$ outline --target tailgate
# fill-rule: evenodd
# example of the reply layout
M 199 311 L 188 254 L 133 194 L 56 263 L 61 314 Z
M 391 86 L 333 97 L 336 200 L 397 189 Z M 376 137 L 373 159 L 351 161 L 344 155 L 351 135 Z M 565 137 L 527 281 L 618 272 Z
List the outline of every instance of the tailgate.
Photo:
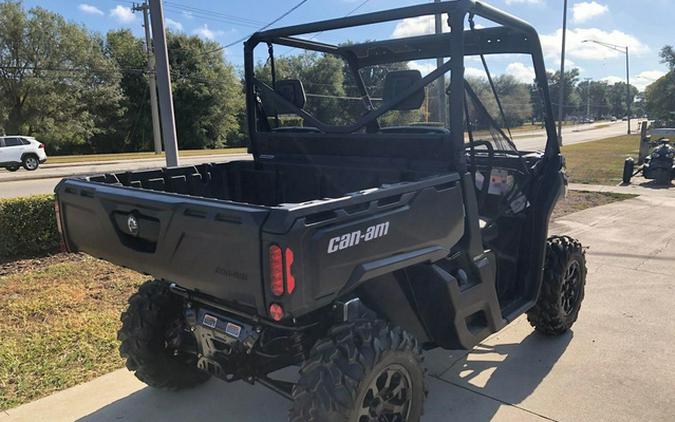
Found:
M 60 210 L 64 237 L 70 250 L 83 252 L 155 277 L 175 282 L 183 287 L 247 306 L 264 309 L 260 268 L 260 229 L 268 214 L 266 208 L 229 203 L 224 201 L 190 197 L 108 185 L 76 179 L 65 179 L 55 189 Z

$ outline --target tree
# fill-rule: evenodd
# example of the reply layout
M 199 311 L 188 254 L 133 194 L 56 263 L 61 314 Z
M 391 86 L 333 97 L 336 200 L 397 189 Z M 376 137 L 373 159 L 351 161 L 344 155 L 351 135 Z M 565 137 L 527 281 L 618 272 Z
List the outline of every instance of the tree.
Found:
M 115 63 L 121 74 L 120 86 L 123 94 L 118 103 L 118 113 L 107 113 L 106 118 L 106 126 L 111 129 L 105 133 L 95 135 L 90 141 L 92 151 L 112 152 L 151 150 L 153 144 L 149 97 L 149 86 L 145 72 L 147 64 L 147 57 L 143 41 L 132 34 L 129 29 L 108 32 L 104 49 L 106 56 Z
M 304 109 L 322 122 L 332 124 L 343 124 L 349 120 L 350 103 L 347 103 L 347 93 L 345 89 L 345 76 L 343 72 L 344 62 L 339 58 L 333 55 L 306 51 L 301 54 L 286 57 L 280 56 L 275 58 L 275 71 L 277 80 L 290 79 L 299 79 L 305 88 L 308 97 Z M 256 77 L 271 86 L 271 67 L 269 62 L 259 63 L 256 67 Z
M 609 105 L 609 114 L 618 117 L 628 115 L 626 82 L 618 82 L 608 87 L 607 98 Z M 637 111 L 635 108 L 635 100 L 639 93 L 639 90 L 635 87 L 631 85 L 630 88 L 630 100 L 633 114 Z
M 662 62 L 668 65 L 671 71 L 675 71 L 675 49 L 669 45 L 665 45 L 660 52 L 660 56 L 662 60 Z
M 179 147 L 183 149 L 196 148 L 215 148 L 227 145 L 239 145 L 244 140 L 240 125 L 243 120 L 244 106 L 244 97 L 241 85 L 233 66 L 225 61 L 223 55 L 208 52 L 218 48 L 219 44 L 212 41 L 205 41 L 195 36 L 169 33 L 167 42 L 170 63 L 177 135 Z
M 579 69 L 575 68 L 565 72 L 565 84 L 563 105 L 564 115 L 565 117 L 576 110 L 579 104 L 579 97 L 575 88 L 579 81 Z M 554 115 L 556 118 L 559 114 L 560 71 L 553 73 L 547 72 L 549 84 L 549 89 Z
M 667 63 L 670 68 L 670 72 L 653 83 L 646 88 L 644 98 L 646 102 L 646 108 L 651 118 L 666 120 L 675 120 L 675 49 L 671 46 L 667 45 L 661 50 L 660 54 L 663 63 Z
M 66 22 L 61 16 L 38 7 L 25 11 L 20 2 L 10 1 L 0 4 L 0 116 L 4 130 L 8 133 L 19 133 L 37 136 L 45 142 L 52 151 L 57 150 L 66 143 L 82 144 L 92 135 L 107 131 L 106 126 L 102 125 L 102 111 L 115 113 L 116 102 L 120 99 L 119 74 L 113 63 L 105 57 L 101 49 L 102 40 L 81 26 Z
M 646 108 L 651 118 L 665 120 L 670 120 L 675 119 L 675 70 L 673 70 L 647 87 L 645 92 Z
M 484 78 L 474 77 L 466 77 L 469 84 L 478 97 L 492 119 L 501 126 L 506 126 L 513 127 L 520 126 L 532 116 L 533 112 L 533 104 L 530 91 L 530 87 L 526 84 L 517 81 L 512 75 L 505 74 L 495 77 L 493 80 L 497 94 L 501 103 L 506 121 L 502 118 L 500 110 L 488 80 Z M 477 124 L 479 129 L 483 129 L 487 127 L 487 120 L 478 115 L 471 101 L 469 101 L 469 113 L 472 119 L 479 119 L 473 124 Z

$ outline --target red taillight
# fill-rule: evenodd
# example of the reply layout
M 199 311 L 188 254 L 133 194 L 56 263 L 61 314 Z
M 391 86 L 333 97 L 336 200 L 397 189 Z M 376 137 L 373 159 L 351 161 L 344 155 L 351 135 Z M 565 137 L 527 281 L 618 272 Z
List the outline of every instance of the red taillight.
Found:
M 276 245 L 271 245 L 269 249 L 270 276 L 272 293 L 276 296 L 280 296 L 284 294 L 283 268 L 282 255 L 282 251 L 280 247 Z
M 44 149 L 45 146 L 43 146 L 45 145 L 40 143 L 38 147 L 40 149 Z
M 286 290 L 288 294 L 292 294 L 295 288 L 295 279 L 292 273 L 291 267 L 294 261 L 294 254 L 291 248 L 286 248 L 285 253 L 285 263 L 286 285 Z
M 273 320 L 276 321 L 280 321 L 284 316 L 284 312 L 282 306 L 278 304 L 274 303 L 270 305 L 269 309 L 269 313 Z

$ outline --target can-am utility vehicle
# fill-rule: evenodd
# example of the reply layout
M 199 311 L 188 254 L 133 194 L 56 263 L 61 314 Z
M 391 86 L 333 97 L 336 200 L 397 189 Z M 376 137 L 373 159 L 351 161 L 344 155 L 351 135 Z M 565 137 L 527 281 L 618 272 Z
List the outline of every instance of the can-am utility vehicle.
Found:
M 291 399 L 291 421 L 419 421 L 425 397 L 423 349 L 470 349 L 524 313 L 539 332 L 559 336 L 575 323 L 583 297 L 586 271 L 584 251 L 578 242 L 566 236 L 547 238 L 550 215 L 566 184 L 549 98 L 547 79 L 539 38 L 531 25 L 473 0 L 458 0 L 402 8 L 258 32 L 245 43 L 245 89 L 251 160 L 64 179 L 56 188 L 60 227 L 67 247 L 153 276 L 130 300 L 119 331 L 120 349 L 129 369 L 148 385 L 169 390 L 196 386 L 212 376 L 228 381 L 258 382 Z M 548 140 L 542 152 L 519 152 L 505 129 L 509 104 L 499 101 L 497 81 L 489 75 L 486 57 L 501 54 L 518 54 L 531 58 Z M 446 25 L 443 33 L 335 45 L 315 40 L 333 30 L 349 39 L 354 27 L 377 26 L 371 34 L 391 33 L 394 24 L 439 14 Z M 479 93 L 465 75 L 465 56 L 483 65 L 487 76 Z M 320 81 L 317 75 L 337 62 L 345 80 Z M 320 63 L 313 72 L 290 72 L 288 63 L 308 63 L 313 58 Z M 301 366 L 298 380 L 281 379 L 274 372 L 289 366 Z M 431 61 L 437 66 L 424 75 L 412 65 Z M 349 101 L 343 108 L 321 107 L 320 100 L 334 105 L 339 100 Z M 314 55 L 288 55 L 293 48 L 312 51 Z M 328 85 L 345 90 L 334 94 L 323 90 Z

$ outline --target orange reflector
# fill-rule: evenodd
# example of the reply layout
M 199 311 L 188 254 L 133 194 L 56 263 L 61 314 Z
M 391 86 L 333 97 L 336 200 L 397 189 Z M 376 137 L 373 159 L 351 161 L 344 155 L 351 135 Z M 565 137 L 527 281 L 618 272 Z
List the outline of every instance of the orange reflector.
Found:
M 284 316 L 284 312 L 282 306 L 278 304 L 274 303 L 270 305 L 269 312 L 270 315 L 274 321 L 280 321 Z
M 280 247 L 276 245 L 272 245 L 269 249 L 270 278 L 271 282 L 271 291 L 276 296 L 280 296 L 284 294 L 283 274 L 282 251 Z
M 294 261 L 294 254 L 291 248 L 285 248 L 285 262 L 286 284 L 286 289 L 288 294 L 294 293 L 295 285 L 295 279 L 291 271 L 291 267 Z

